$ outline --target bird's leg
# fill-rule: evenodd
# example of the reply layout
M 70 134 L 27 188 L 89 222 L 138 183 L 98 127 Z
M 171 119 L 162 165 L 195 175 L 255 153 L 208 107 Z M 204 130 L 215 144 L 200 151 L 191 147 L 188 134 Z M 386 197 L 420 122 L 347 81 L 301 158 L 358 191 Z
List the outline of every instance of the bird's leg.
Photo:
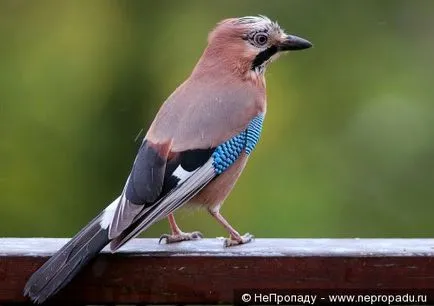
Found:
M 162 240 L 166 240 L 166 244 L 184 241 L 191 240 L 198 240 L 204 237 L 203 236 L 200 232 L 197 231 L 189 233 L 182 232 L 180 228 L 178 226 L 175 220 L 173 213 L 172 213 L 168 215 L 168 219 L 171 231 L 171 234 L 164 234 L 160 236 L 159 242 L 160 244 Z
M 219 210 L 209 210 L 210 214 L 229 232 L 230 236 L 230 237 L 225 239 L 224 246 L 227 247 L 243 244 L 250 242 L 254 237 L 254 236 L 248 233 L 247 233 L 242 236 L 232 227 L 220 213 Z

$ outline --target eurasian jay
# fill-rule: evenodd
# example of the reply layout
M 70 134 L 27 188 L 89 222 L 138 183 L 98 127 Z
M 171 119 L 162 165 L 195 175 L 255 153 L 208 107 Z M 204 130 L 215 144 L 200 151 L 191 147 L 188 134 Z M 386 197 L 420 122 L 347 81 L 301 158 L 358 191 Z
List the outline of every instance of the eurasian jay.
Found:
M 246 164 L 259 139 L 266 110 L 266 95 L 264 73 L 267 65 L 285 51 L 311 48 L 311 42 L 296 36 L 285 34 L 278 24 L 264 16 L 223 19 L 208 36 L 208 45 L 189 78 L 174 91 L 160 108 L 140 147 L 121 195 L 107 207 L 31 276 L 25 287 L 25 294 L 37 303 L 42 303 L 61 289 L 93 258 L 107 245 L 114 251 L 161 219 L 168 218 L 172 234 L 161 236 L 168 243 L 199 239 L 203 236 L 198 232 L 188 233 L 182 232 L 176 223 L 173 214 L 177 209 L 189 203 L 195 203 L 206 208 L 210 213 L 229 233 L 224 245 L 228 247 L 251 242 L 251 234 L 240 235 L 224 218 L 219 212 L 221 205 L 232 189 Z

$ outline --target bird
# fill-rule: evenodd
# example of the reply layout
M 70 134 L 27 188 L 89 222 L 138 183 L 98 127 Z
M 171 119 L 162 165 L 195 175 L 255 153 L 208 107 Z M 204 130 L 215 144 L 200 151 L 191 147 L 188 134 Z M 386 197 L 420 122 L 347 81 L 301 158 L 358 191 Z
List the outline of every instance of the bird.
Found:
M 267 66 L 283 53 L 310 48 L 313 44 L 304 38 L 287 34 L 278 23 L 262 15 L 223 19 L 208 34 L 208 44 L 190 75 L 163 103 L 150 126 L 139 148 L 128 177 L 120 195 L 36 271 L 26 283 L 23 293 L 35 303 L 42 303 L 56 294 L 69 283 L 80 270 L 94 258 L 106 245 L 113 252 L 160 220 L 168 218 L 171 233 L 160 236 L 160 242 L 173 243 L 204 238 L 199 231 L 184 233 L 175 222 L 174 212 L 181 207 L 193 205 L 205 208 L 230 234 L 223 246 L 228 247 L 249 243 L 254 238 L 250 233 L 240 235 L 220 213 L 221 206 L 234 186 L 259 140 L 267 108 L 265 73 Z

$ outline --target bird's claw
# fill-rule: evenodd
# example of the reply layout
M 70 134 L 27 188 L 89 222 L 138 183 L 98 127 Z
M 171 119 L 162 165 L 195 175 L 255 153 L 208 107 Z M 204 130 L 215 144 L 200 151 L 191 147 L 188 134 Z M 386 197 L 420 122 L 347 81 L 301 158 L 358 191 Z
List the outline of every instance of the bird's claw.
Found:
M 173 235 L 165 234 L 161 235 L 159 241 L 159 245 L 164 239 L 166 244 L 174 243 L 184 241 L 195 240 L 199 240 L 203 238 L 203 237 L 202 233 L 198 231 L 195 231 L 190 233 L 186 233 L 182 232 L 178 234 L 171 234 Z
M 224 242 L 224 247 L 229 247 L 244 244 L 251 242 L 254 238 L 254 236 L 248 233 L 247 233 L 242 236 L 226 238 Z

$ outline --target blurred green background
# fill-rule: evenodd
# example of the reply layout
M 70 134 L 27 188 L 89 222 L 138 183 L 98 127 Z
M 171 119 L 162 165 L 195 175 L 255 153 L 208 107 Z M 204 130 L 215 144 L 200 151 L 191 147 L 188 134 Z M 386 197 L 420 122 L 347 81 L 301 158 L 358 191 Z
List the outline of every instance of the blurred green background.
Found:
M 433 237 L 434 230 L 434 1 L 304 1 L 40 1 L 0 0 L 0 236 L 71 236 L 120 193 L 142 138 L 161 103 L 189 74 L 205 47 L 207 34 L 219 20 L 229 17 L 262 14 L 276 20 L 289 32 L 310 39 L 316 46 L 304 52 L 294 52 L 277 61 L 267 70 L 268 110 L 262 138 L 237 186 L 221 211 L 240 232 L 250 232 L 259 237 Z M 185 211 L 177 214 L 179 224 L 185 231 L 200 230 L 208 237 L 227 235 L 205 211 Z M 162 221 L 143 235 L 149 237 L 157 237 L 168 230 L 167 221 Z

